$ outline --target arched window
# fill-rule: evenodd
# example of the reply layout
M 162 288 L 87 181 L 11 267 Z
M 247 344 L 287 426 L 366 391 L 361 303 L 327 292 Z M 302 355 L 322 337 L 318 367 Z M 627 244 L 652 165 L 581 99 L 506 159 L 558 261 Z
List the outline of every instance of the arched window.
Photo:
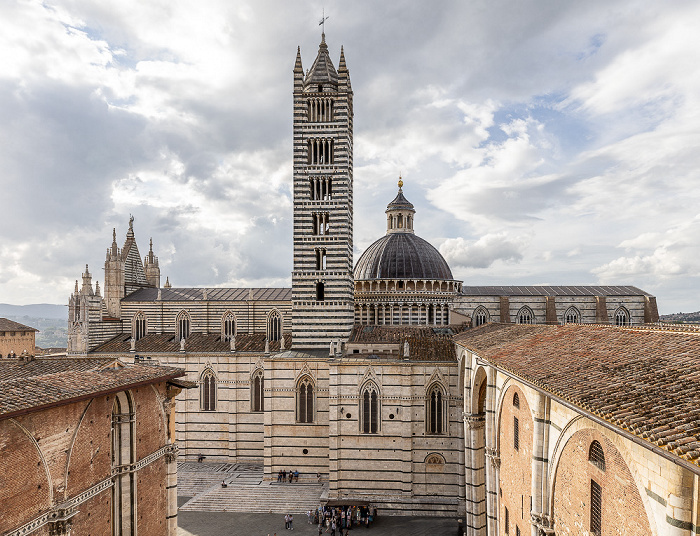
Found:
M 274 310 L 269 313 L 268 317 L 267 326 L 267 339 L 270 341 L 277 341 L 281 339 L 282 333 L 282 321 L 280 313 L 276 310 Z
M 473 327 L 477 327 L 482 325 L 488 322 L 489 318 L 488 312 L 483 306 L 479 306 L 474 312 L 472 322 Z
M 222 341 L 229 341 L 235 336 L 236 332 L 235 318 L 232 312 L 226 312 L 222 318 L 221 327 L 221 337 Z
M 572 306 L 567 309 L 564 315 L 564 323 L 581 323 L 581 316 L 579 310 L 575 307 Z
M 379 391 L 377 387 L 374 383 L 370 382 L 363 386 L 360 397 L 361 403 L 361 417 L 360 428 L 363 433 L 373 434 L 378 432 L 379 426 Z
M 178 315 L 176 321 L 176 327 L 177 331 L 176 334 L 178 340 L 185 339 L 190 336 L 190 318 L 189 314 L 185 311 L 181 311 Z
M 532 311 L 529 306 L 523 306 L 519 311 L 517 315 L 517 324 L 534 324 L 534 315 Z
M 127 392 L 116 393 L 112 409 L 111 442 L 111 454 L 112 474 L 116 475 L 112 489 L 113 518 L 112 527 L 114 536 L 130 535 L 135 533 L 135 526 L 133 526 L 133 516 L 135 508 L 135 496 L 132 491 L 134 484 L 134 472 L 128 470 L 124 471 L 124 467 L 128 468 L 136 462 L 134 448 L 134 415 L 133 404 Z
M 625 307 L 620 307 L 615 311 L 614 319 L 615 325 L 619 326 L 623 326 L 630 325 L 630 315 Z
M 438 384 L 434 384 L 428 391 L 428 397 L 426 403 L 427 422 L 426 423 L 427 433 L 432 434 L 441 434 L 445 433 L 445 399 L 442 387 Z
M 589 452 L 588 456 L 589 462 L 595 466 L 602 471 L 605 471 L 605 459 L 603 450 L 601 444 L 595 439 L 591 444 L 589 448 Z
M 590 533 L 598 536 L 601 534 L 602 524 L 602 488 L 596 481 L 591 479 L 590 519 Z
M 200 406 L 203 411 L 216 411 L 216 377 L 211 369 L 206 369 L 202 374 L 200 378 Z
M 132 330 L 132 337 L 137 341 L 146 335 L 147 331 L 147 325 L 145 316 L 142 312 L 138 312 L 134 317 L 133 321 Z
M 314 384 L 311 378 L 305 376 L 298 382 L 297 389 L 297 422 L 304 423 L 314 423 Z
M 513 396 L 513 405 L 514 407 L 519 409 L 520 407 L 519 397 L 517 391 Z
M 264 373 L 262 369 L 257 369 L 254 373 L 251 379 L 251 412 L 260 412 L 264 411 Z

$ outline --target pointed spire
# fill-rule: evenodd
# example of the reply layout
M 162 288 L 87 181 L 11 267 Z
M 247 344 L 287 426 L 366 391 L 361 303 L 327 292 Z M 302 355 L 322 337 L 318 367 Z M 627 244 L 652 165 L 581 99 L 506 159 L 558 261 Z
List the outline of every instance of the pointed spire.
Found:
M 95 286 L 95 295 L 99 297 L 101 297 L 100 290 L 99 281 L 96 281 Z
M 344 54 L 344 49 L 342 45 L 341 46 L 341 51 L 338 70 L 338 73 L 347 73 L 348 71 Z
M 302 60 L 301 61 L 300 47 L 298 46 L 294 70 L 295 73 L 303 73 Z
M 169 279 L 166 275 L 166 281 L 164 287 L 165 288 L 170 289 L 171 287 L 171 285 L 169 281 Z
M 77 296 L 79 294 L 79 290 L 78 281 L 76 278 L 75 283 L 74 294 Z

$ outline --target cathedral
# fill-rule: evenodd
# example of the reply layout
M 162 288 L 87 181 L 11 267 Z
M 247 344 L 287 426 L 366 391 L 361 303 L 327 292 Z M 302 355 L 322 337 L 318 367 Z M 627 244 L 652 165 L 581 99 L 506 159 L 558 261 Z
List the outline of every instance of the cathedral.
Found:
M 298 469 L 301 481 L 328 481 L 330 499 L 366 500 L 393 513 L 420 515 L 465 515 L 477 535 L 498 514 L 494 496 L 497 492 L 485 455 L 496 446 L 492 426 L 483 435 L 486 408 L 496 408 L 496 368 L 486 367 L 479 356 L 495 343 L 470 334 L 487 332 L 493 326 L 557 333 L 592 323 L 603 329 L 625 329 L 659 320 L 655 297 L 633 286 L 477 286 L 458 281 L 437 248 L 418 236 L 421 222 L 400 178 L 396 195 L 376 222 L 386 222 L 386 231 L 353 264 L 353 93 L 343 48 L 336 69 L 323 36 L 313 63 L 305 72 L 298 49 L 293 72 L 293 267 L 291 288 L 177 288 L 162 280 L 152 241 L 145 257 L 139 251 L 132 217 L 121 248 L 115 231 L 106 254 L 103 294 L 87 267 L 69 300 L 69 356 L 115 357 L 125 362 L 154 362 L 183 369 L 198 388 L 183 391 L 176 401 L 176 435 L 181 457 L 263 464 L 266 479 L 275 479 L 280 470 Z M 522 412 L 530 394 L 525 386 L 509 393 L 519 396 Z M 484 380 L 494 373 L 494 382 Z

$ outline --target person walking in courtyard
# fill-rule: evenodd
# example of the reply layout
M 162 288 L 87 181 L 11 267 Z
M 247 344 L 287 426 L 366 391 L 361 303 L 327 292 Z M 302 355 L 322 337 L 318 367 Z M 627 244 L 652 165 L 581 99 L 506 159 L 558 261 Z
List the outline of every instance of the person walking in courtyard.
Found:
M 294 530 L 293 527 L 293 515 L 291 514 L 289 514 L 289 528 L 290 530 Z

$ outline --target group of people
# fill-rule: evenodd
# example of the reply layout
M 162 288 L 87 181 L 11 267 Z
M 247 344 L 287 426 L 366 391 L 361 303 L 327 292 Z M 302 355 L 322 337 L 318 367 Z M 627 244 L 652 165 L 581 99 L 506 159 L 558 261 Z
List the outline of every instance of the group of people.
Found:
M 351 528 L 362 526 L 369 528 L 370 524 L 376 518 L 377 512 L 376 507 L 366 506 L 343 506 L 337 507 L 319 506 L 315 511 L 307 510 L 307 515 L 309 524 L 319 524 L 318 534 L 322 535 L 324 531 L 330 533 L 330 536 L 343 536 L 348 535 Z
M 294 481 L 298 482 L 299 474 L 298 470 L 291 471 L 291 470 L 288 471 L 284 470 L 280 470 L 278 473 L 277 482 L 286 482 L 288 478 L 288 483 L 292 483 Z
M 284 520 L 285 518 L 285 529 L 292 530 L 293 530 L 293 515 L 291 514 L 286 514 Z

